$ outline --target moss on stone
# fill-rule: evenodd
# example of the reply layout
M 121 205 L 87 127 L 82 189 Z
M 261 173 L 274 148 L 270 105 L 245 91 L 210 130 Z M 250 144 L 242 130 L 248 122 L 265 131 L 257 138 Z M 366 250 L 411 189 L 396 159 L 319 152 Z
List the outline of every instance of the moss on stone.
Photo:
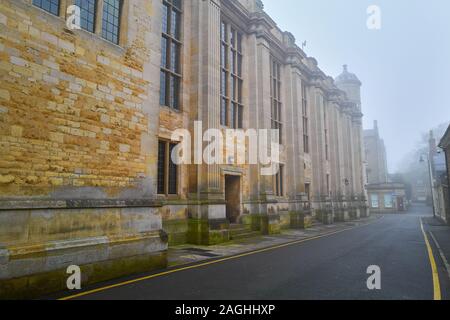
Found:
M 106 261 L 80 266 L 82 277 L 82 286 L 89 285 L 129 275 L 167 268 L 167 251 L 154 253 Z M 53 271 L 19 278 L 4 280 L 0 280 L 0 299 L 33 299 L 50 293 L 67 290 L 66 281 L 69 276 L 64 268 Z
M 204 219 L 189 219 L 188 224 L 188 228 L 187 237 L 188 243 L 200 245 L 213 245 L 222 243 L 226 242 L 230 240 L 230 236 L 228 228 L 230 226 L 226 223 L 212 223 L 211 221 Z
M 188 239 L 188 233 L 189 225 L 187 219 L 182 219 L 178 220 L 163 220 L 163 229 L 168 235 L 168 240 L 169 246 L 174 246 L 187 243 Z

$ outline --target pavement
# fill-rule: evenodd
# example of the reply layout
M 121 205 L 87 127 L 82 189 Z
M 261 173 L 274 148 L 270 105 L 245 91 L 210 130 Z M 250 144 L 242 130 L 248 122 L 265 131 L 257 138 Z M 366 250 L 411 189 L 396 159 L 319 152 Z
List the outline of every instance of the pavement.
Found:
M 440 295 L 444 299 L 450 299 L 450 279 L 437 246 L 432 239 L 431 232 L 439 243 L 442 252 L 449 253 L 450 239 L 443 225 L 433 226 L 431 210 L 424 206 L 414 206 L 409 213 L 380 216 L 376 215 L 368 219 L 330 226 L 318 225 L 308 230 L 288 231 L 278 236 L 260 237 L 212 247 L 183 246 L 171 249 L 169 253 L 170 268 L 163 271 L 115 280 L 85 289 L 81 292 L 61 293 L 56 298 L 65 298 L 91 300 L 113 299 L 158 300 L 274 300 L 327 300 L 332 299 L 355 300 L 395 300 L 399 299 L 432 300 L 436 295 L 436 278 Z M 376 265 L 381 269 L 381 290 L 369 290 L 367 286 L 367 268 Z M 437 266 L 437 274 L 433 275 L 432 264 L 422 228 L 423 223 Z

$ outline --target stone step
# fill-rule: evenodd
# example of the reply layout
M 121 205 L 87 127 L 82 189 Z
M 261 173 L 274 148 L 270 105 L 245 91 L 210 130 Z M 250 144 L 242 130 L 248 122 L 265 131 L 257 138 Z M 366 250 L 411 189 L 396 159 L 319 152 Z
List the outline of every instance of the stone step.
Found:
M 237 228 L 235 229 L 230 229 L 230 234 L 233 235 L 237 235 L 247 233 L 253 231 L 247 228 L 241 228 L 237 229 Z
M 260 232 L 256 231 L 248 231 L 244 233 L 235 234 L 231 234 L 230 236 L 231 240 L 237 240 L 250 238 L 260 236 L 261 234 Z
M 250 227 L 242 224 L 230 224 L 229 229 L 231 231 L 236 230 L 240 230 L 244 229 L 246 230 L 250 230 Z

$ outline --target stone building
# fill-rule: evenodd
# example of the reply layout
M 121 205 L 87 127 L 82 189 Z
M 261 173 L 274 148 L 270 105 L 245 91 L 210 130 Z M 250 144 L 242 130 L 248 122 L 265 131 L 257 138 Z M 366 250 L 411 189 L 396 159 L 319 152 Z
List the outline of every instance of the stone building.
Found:
M 83 284 L 166 266 L 167 245 L 186 243 L 211 245 L 250 232 L 273 234 L 284 228 L 306 228 L 314 216 L 326 223 L 368 215 L 364 186 L 362 118 L 360 95 L 361 82 L 345 68 L 336 81 L 321 71 L 316 60 L 306 55 L 296 44 L 292 34 L 282 31 L 264 11 L 259 0 L 215 0 L 193 1 L 171 0 L 2 0 L 0 7 L 0 296 L 32 295 L 64 288 L 69 264 L 82 266 Z M 199 120 L 203 129 L 279 129 L 281 146 L 280 169 L 274 176 L 261 176 L 262 165 L 238 165 L 234 157 L 227 158 L 224 164 L 175 164 L 170 154 L 185 138 L 175 139 L 173 133 L 178 129 L 187 129 L 194 135 Z M 81 30 L 74 30 L 65 23 L 74 11 L 66 11 L 73 4 L 81 6 Z M 238 140 L 237 150 L 250 146 L 249 139 Z
M 440 216 L 450 225 L 450 163 L 450 125 L 449 127 L 439 143 L 439 147 L 442 148 L 443 152 L 441 156 L 443 159 L 444 164 L 442 169 L 439 168 L 440 172 L 445 171 L 445 172 L 438 175 L 438 181 L 440 185 L 439 191 L 440 193 L 439 200 L 441 201 L 440 205 L 442 209 L 441 212 L 446 212 Z
M 387 161 L 386 150 L 385 146 L 384 141 L 380 136 L 378 126 L 378 121 L 374 121 L 374 129 L 364 130 L 364 135 L 365 151 L 367 166 L 366 170 L 367 180 L 368 184 L 384 183 L 388 182 L 388 176 Z
M 387 156 L 384 141 L 380 136 L 378 125 L 378 121 L 374 121 L 374 129 L 364 130 L 364 137 L 366 160 L 367 183 L 366 188 L 368 193 L 370 210 L 375 213 L 387 213 L 402 212 L 407 210 L 408 206 L 406 194 L 406 189 L 404 184 L 390 181 L 389 178 L 387 163 Z

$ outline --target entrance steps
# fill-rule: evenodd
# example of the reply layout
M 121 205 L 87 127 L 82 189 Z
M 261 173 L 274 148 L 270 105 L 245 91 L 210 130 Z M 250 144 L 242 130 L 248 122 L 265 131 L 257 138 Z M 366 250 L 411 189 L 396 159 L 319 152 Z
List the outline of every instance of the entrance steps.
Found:
M 261 235 L 261 233 L 257 231 L 252 231 L 250 227 L 245 225 L 239 224 L 230 224 L 229 231 L 230 229 L 230 239 L 233 240 L 238 240 L 242 239 L 255 237 Z

